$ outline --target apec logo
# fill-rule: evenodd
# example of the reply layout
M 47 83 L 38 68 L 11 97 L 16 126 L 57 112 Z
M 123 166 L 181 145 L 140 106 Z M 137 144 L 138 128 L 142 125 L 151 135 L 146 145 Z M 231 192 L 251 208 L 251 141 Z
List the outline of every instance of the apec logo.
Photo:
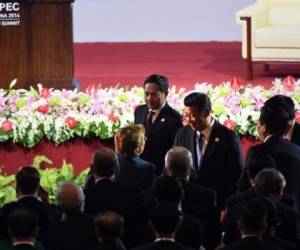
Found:
M 20 3 L 16 2 L 8 2 L 6 3 L 0 2 L 0 12 L 4 11 L 9 12 L 18 12 L 20 9 Z

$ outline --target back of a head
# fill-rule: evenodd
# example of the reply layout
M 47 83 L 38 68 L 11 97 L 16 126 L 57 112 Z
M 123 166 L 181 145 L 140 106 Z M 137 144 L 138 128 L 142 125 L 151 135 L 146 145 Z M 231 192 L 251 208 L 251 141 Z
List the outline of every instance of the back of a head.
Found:
M 191 152 L 187 149 L 183 147 L 178 146 L 170 149 L 167 153 L 165 159 L 165 167 L 166 167 L 169 174 L 174 177 L 179 178 L 186 178 L 193 169 L 193 160 Z
M 175 229 L 176 229 L 180 219 L 180 214 L 178 210 L 176 205 L 172 204 L 168 204 L 164 203 L 166 204 L 161 204 L 155 207 L 152 212 L 151 219 L 151 224 L 153 225 L 154 229 L 158 235 L 169 235 L 173 233 L 174 233 Z
M 144 126 L 139 124 L 140 125 L 137 124 L 133 125 L 121 128 L 116 134 L 115 143 L 118 144 L 119 153 L 130 157 L 135 156 L 141 154 L 145 143 L 145 130 Z
M 264 106 L 261 109 L 260 118 L 259 116 L 259 121 L 261 125 L 265 125 L 267 131 L 270 135 L 272 134 L 283 135 L 286 133 L 288 126 L 289 119 L 289 115 L 285 108 L 281 105 L 276 103 L 270 103 L 266 102 Z
M 181 183 L 174 177 L 170 176 L 161 176 L 156 179 L 153 184 L 152 188 L 154 195 L 156 199 L 160 204 L 165 203 L 169 203 L 176 204 L 176 205 L 183 199 L 184 193 Z
M 56 199 L 57 203 L 65 213 L 70 213 L 83 210 L 84 203 L 84 199 L 85 197 L 81 187 L 74 183 L 70 182 L 65 182 L 61 184 L 60 184 L 57 190 L 56 195 Z
M 99 235 L 101 239 L 109 239 L 120 238 L 123 230 L 124 220 L 120 215 L 116 213 L 111 211 L 107 211 L 107 212 L 100 213 L 95 219 L 96 232 Z
M 15 210 L 9 214 L 8 219 L 8 227 L 11 237 L 17 239 L 31 238 L 36 236 L 35 235 L 37 230 L 38 222 L 38 216 L 34 213 L 31 211 L 24 209 L 17 209 Z
M 119 168 L 119 164 L 117 156 L 115 152 L 109 148 L 103 147 L 95 152 L 93 156 L 92 162 L 92 166 L 93 172 L 96 175 L 100 177 L 111 177 Z
M 168 79 L 164 76 L 156 74 L 152 74 L 145 79 L 144 84 L 144 88 L 146 84 L 151 83 L 156 84 L 159 88 L 161 92 L 166 94 L 167 96 L 169 87 Z
M 266 194 L 264 195 L 274 194 L 272 195 L 280 194 L 283 190 L 286 184 L 286 182 L 284 176 L 277 169 L 273 168 L 266 168 L 268 169 L 264 169 L 257 174 L 255 178 L 255 184 L 256 192 L 260 194 Z
M 295 118 L 295 106 L 294 101 L 290 97 L 283 95 L 275 95 L 268 99 L 265 103 L 268 105 L 280 105 L 288 112 L 289 120 L 291 120 Z
M 262 170 L 268 168 L 276 168 L 277 166 L 275 161 L 269 154 L 261 153 L 257 153 L 253 154 L 250 154 L 249 157 L 247 157 L 245 164 L 246 170 L 247 168 L 247 173 L 250 179 L 254 179 L 257 174 Z
M 266 224 L 267 216 L 267 210 L 264 205 L 263 205 L 257 201 L 253 200 L 254 201 L 250 201 L 244 205 L 241 209 L 240 214 L 240 227 L 244 234 L 256 233 L 259 234 L 264 230 L 264 224 Z
M 24 194 L 34 195 L 37 194 L 40 186 L 40 175 L 37 169 L 31 166 L 25 166 L 18 171 L 15 178 L 16 178 L 17 190 L 19 193 Z
M 211 103 L 210 99 L 206 94 L 198 92 L 193 92 L 185 97 L 184 100 L 184 105 L 187 107 L 197 107 L 198 111 L 200 112 L 207 111 L 211 111 Z

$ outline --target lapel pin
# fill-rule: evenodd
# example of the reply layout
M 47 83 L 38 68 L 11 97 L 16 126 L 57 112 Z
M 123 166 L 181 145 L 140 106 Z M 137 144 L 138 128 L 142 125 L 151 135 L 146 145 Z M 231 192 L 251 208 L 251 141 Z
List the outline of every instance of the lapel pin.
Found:
M 219 142 L 219 138 L 217 136 L 215 139 L 215 142 Z
M 161 122 L 165 122 L 165 118 L 163 118 L 162 117 Z

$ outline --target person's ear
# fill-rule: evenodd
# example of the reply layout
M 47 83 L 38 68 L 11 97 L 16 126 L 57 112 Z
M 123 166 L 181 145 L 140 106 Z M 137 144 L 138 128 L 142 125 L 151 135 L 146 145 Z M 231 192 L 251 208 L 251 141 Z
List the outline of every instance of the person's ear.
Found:
M 238 231 L 242 231 L 241 230 L 240 220 L 237 220 L 237 227 Z

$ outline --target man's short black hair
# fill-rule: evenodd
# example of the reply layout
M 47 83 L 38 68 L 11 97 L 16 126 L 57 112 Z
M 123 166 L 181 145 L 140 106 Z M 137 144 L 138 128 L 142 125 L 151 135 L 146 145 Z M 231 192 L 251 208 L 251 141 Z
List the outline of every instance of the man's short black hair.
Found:
M 276 168 L 277 166 L 275 161 L 271 155 L 263 153 L 250 153 L 246 160 L 245 165 L 248 174 L 250 178 L 255 178 L 256 175 L 262 170 L 268 168 Z
M 92 168 L 94 173 L 99 176 L 104 177 L 110 177 L 115 173 L 118 168 L 119 170 L 119 162 L 116 153 L 112 150 L 108 148 L 101 148 L 95 152 L 92 161 Z
M 260 117 L 259 118 L 260 124 L 265 125 L 268 133 L 271 134 L 284 135 L 288 127 L 289 118 L 289 114 L 283 106 L 284 105 L 276 104 L 271 102 L 271 103 L 266 102 L 264 106 L 261 109 Z
M 257 232 L 257 233 L 261 232 L 264 223 L 266 223 L 267 215 L 267 210 L 265 206 L 256 200 L 251 200 L 242 207 L 240 213 L 240 228 L 247 232 Z
M 151 83 L 155 84 L 159 87 L 160 91 L 166 94 L 168 93 L 169 87 L 168 79 L 164 76 L 156 74 L 152 74 L 145 79 L 144 84 L 144 88 L 147 83 Z
M 266 104 L 269 105 L 271 104 L 280 105 L 286 110 L 289 116 L 289 120 L 291 120 L 295 118 L 295 106 L 294 102 L 291 97 L 290 97 L 283 95 L 276 95 L 274 96 L 273 96 L 266 101 Z
M 174 232 L 179 222 L 180 218 L 180 214 L 175 204 L 165 203 L 157 206 L 153 209 L 151 217 L 151 222 L 153 226 L 159 235 L 163 235 L 170 234 Z
M 124 220 L 122 216 L 115 212 L 109 211 L 105 211 L 107 212 L 100 213 L 95 219 L 95 223 L 96 229 L 103 239 L 109 239 L 120 238 L 121 236 L 124 224 Z
M 40 176 L 39 171 L 35 168 L 31 166 L 24 166 L 26 167 L 22 167 L 17 173 L 15 177 L 16 181 L 17 188 L 20 193 L 25 194 L 31 194 L 29 195 L 35 194 L 37 193 L 40 187 Z
M 183 197 L 184 193 L 183 188 L 179 180 L 176 178 L 172 176 L 161 176 L 156 179 L 153 184 L 152 189 L 155 197 L 159 203 L 169 203 L 178 204 L 179 202 Z
M 38 216 L 34 213 L 31 211 L 24 209 L 16 209 L 11 212 L 8 217 L 8 227 L 13 237 L 20 238 L 25 238 L 34 237 L 35 235 L 38 224 Z
M 198 92 L 193 92 L 185 97 L 184 100 L 184 105 L 187 107 L 197 107 L 198 111 L 200 112 L 207 111 L 211 111 L 211 103 L 210 99 L 206 94 Z

